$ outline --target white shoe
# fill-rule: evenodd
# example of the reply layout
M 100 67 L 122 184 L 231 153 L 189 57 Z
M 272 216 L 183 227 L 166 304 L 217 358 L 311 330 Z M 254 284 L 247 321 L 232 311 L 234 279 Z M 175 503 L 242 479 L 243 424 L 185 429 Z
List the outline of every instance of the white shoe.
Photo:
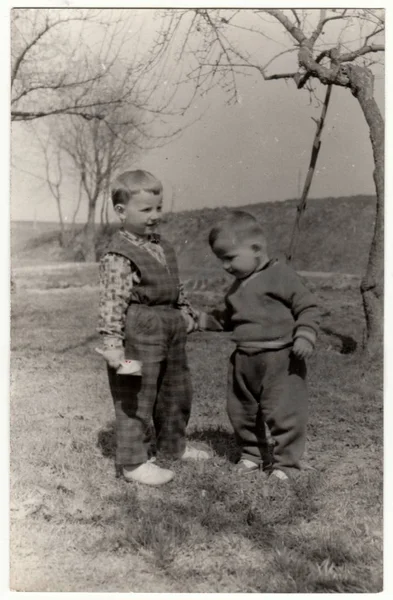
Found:
M 211 456 L 207 451 L 198 449 L 191 446 L 186 446 L 186 448 L 182 456 L 181 457 L 182 460 L 207 460 L 211 458 Z
M 278 469 L 274 469 L 272 473 L 271 472 L 271 476 L 273 476 L 277 478 L 282 481 L 286 481 L 290 479 L 289 478 L 283 471 Z
M 243 458 L 238 461 L 235 467 L 236 472 L 241 475 L 245 475 L 259 470 L 259 465 L 256 463 L 247 459 Z
M 156 486 L 162 485 L 172 480 L 174 476 L 173 470 L 164 469 L 156 465 L 152 461 L 148 461 L 131 470 L 127 469 L 123 469 L 123 475 L 126 480 L 130 482 L 133 481 L 147 485 Z

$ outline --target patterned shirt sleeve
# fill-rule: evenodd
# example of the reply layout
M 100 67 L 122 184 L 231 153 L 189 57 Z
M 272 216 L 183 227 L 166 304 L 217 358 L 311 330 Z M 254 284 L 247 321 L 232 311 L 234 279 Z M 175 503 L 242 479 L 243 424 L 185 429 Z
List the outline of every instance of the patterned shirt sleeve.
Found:
M 140 276 L 139 272 L 134 264 L 124 256 L 113 253 L 108 253 L 101 259 L 99 268 L 100 286 L 99 319 L 99 323 L 98 330 L 103 339 L 105 349 L 123 347 L 124 333 L 126 314 L 133 285 L 138 284 L 140 280 Z
M 184 289 L 184 284 L 180 282 L 179 287 L 179 294 L 177 302 L 177 307 L 186 315 L 191 318 L 194 323 L 193 329 L 195 330 L 199 329 L 200 325 L 200 320 L 201 312 L 193 308 L 191 304 Z

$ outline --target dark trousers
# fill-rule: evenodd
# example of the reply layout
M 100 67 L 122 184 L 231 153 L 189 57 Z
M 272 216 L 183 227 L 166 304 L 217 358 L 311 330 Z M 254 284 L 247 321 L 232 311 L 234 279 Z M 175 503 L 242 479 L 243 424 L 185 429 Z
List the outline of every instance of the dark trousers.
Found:
M 186 339 L 186 326 L 179 310 L 166 307 L 149 307 L 142 304 L 130 307 L 127 324 L 125 350 L 127 359 L 136 359 L 142 361 L 142 377 L 126 375 L 117 375 L 114 369 L 108 368 L 109 383 L 114 403 L 116 420 L 116 464 L 118 468 L 122 466 L 133 466 L 144 462 L 148 459 L 151 440 L 151 424 L 153 420 L 156 437 L 157 450 L 174 458 L 180 457 L 185 450 L 185 433 L 190 415 L 191 403 L 191 385 L 185 349 Z
M 289 473 L 300 469 L 300 461 L 304 452 L 306 437 L 306 427 L 308 416 L 308 395 L 306 383 L 306 366 L 304 361 L 295 357 L 289 348 L 272 351 L 263 351 L 250 355 L 238 350 L 232 354 L 229 367 L 227 409 L 229 418 L 234 429 L 237 442 L 241 450 L 242 458 L 267 465 L 268 448 L 265 427 L 266 422 L 274 442 L 273 453 L 273 467 Z

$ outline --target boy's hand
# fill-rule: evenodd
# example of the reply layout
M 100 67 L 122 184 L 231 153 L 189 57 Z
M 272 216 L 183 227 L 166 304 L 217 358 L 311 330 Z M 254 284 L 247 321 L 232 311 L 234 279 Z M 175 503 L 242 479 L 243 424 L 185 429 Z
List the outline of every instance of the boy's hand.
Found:
M 206 331 L 223 331 L 223 328 L 219 321 L 215 319 L 215 317 L 210 314 L 203 312 L 200 314 L 199 323 L 199 328 Z
M 181 313 L 185 321 L 187 330 L 187 334 L 192 332 L 196 329 L 196 325 L 194 319 L 187 313 L 183 311 L 181 311 Z
M 305 359 L 310 357 L 314 349 L 313 345 L 306 339 L 301 337 L 297 337 L 294 342 L 293 348 L 293 352 L 298 358 Z
M 103 350 L 99 348 L 95 348 L 96 352 L 103 356 L 107 362 L 109 366 L 114 369 L 118 369 L 121 363 L 125 360 L 124 349 L 122 348 L 118 348 Z

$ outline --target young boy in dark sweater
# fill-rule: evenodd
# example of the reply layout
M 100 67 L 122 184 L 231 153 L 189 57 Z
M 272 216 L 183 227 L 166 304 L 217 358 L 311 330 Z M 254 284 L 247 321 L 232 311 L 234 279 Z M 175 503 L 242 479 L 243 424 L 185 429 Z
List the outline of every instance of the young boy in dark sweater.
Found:
M 288 480 L 301 469 L 301 460 L 305 447 L 308 412 L 308 401 L 305 359 L 310 356 L 315 346 L 318 324 L 318 311 L 315 298 L 304 285 L 294 270 L 284 262 L 276 259 L 269 260 L 265 239 L 261 227 L 253 216 L 243 211 L 234 211 L 210 231 L 209 244 L 227 272 L 236 278 L 225 298 L 226 310 L 219 312 L 214 310 L 214 315 L 221 323 L 224 330 L 232 330 L 236 348 L 230 359 L 229 377 L 227 395 L 227 411 L 242 453 L 237 468 L 241 474 L 251 473 L 264 465 L 272 469 L 271 474 L 281 480 Z M 267 442 L 265 428 L 266 423 L 274 440 L 273 465 L 266 464 Z
M 107 362 L 110 388 L 114 403 L 116 422 L 116 466 L 127 481 L 134 481 L 148 485 L 163 485 L 174 477 L 173 471 L 159 467 L 150 456 L 151 420 L 155 428 L 157 450 L 173 458 L 202 460 L 209 458 L 209 454 L 186 444 L 186 429 L 191 409 L 191 387 L 185 347 L 187 333 L 197 329 L 202 314 L 192 308 L 179 281 L 177 262 L 173 248 L 157 232 L 162 213 L 163 191 L 161 182 L 145 170 L 123 172 L 112 184 L 112 203 L 122 225 L 120 231 L 115 234 L 100 261 L 100 315 L 99 330 L 103 343 L 103 349 L 97 349 Z M 142 372 L 126 375 L 127 367 L 139 362 Z

